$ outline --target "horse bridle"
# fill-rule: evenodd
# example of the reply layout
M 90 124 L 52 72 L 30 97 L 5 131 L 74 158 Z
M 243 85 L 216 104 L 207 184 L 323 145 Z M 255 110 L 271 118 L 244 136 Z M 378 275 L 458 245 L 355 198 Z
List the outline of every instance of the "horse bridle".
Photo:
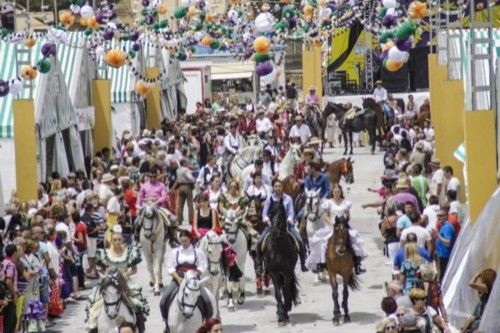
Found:
M 230 244 L 234 244 L 236 241 L 237 235 L 239 228 L 239 219 L 240 221 L 241 217 L 236 217 L 235 215 L 234 219 L 237 221 L 230 223 L 234 225 L 234 231 L 231 231 L 231 227 L 230 226 L 227 230 L 226 228 L 226 234 L 229 236 L 227 237 Z M 232 236 L 234 236 L 234 240 L 233 238 Z M 230 240 L 233 239 L 232 241 Z
M 341 167 L 341 176 L 343 176 L 347 183 L 347 177 L 349 173 L 349 162 L 350 161 L 346 160 L 342 162 Z
M 209 256 L 207 256 L 208 267 L 208 271 L 211 276 L 216 276 L 219 272 L 216 274 L 212 274 L 211 267 L 212 264 L 217 265 L 220 267 L 221 262 L 221 258 L 219 257 L 218 261 L 214 261 L 209 258 Z M 220 245 L 222 248 L 222 241 L 212 242 L 209 239 L 208 244 L 209 245 Z
M 112 320 L 116 318 L 118 316 L 122 301 L 123 296 L 121 294 L 120 297 L 114 302 L 109 303 L 104 300 L 104 307 L 106 315 Z M 111 308 L 112 307 L 116 307 L 116 312 L 114 315 L 110 315 L 109 312 L 109 308 Z
M 178 291 L 182 294 L 180 302 L 177 298 L 177 305 L 178 305 L 180 310 L 182 311 L 184 307 L 193 308 L 193 310 L 196 306 L 196 302 L 195 304 L 191 304 L 185 303 L 185 294 L 184 290 L 187 289 L 193 292 L 196 292 L 201 291 L 201 284 L 198 288 L 194 289 L 190 288 L 189 285 L 189 281 L 186 281 L 186 283 L 183 289 Z M 190 280 L 197 279 L 195 278 L 191 278 Z M 184 312 L 183 313 L 185 316 Z
M 308 212 L 308 220 L 315 221 L 317 220 L 319 216 L 320 207 L 321 200 L 318 199 L 318 200 L 315 206 L 316 208 L 314 212 L 313 219 L 309 219 L 309 212 L 313 212 L 312 211 L 313 207 L 312 202 L 315 197 L 309 197 L 308 208 L 309 211 Z

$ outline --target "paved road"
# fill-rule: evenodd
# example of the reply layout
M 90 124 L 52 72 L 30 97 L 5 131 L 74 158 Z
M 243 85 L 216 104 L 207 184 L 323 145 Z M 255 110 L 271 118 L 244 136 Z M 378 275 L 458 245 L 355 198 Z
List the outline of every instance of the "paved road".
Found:
M 351 212 L 352 224 L 360 233 L 365 242 L 370 255 L 364 262 L 368 272 L 361 276 L 361 290 L 350 293 L 349 304 L 352 322 L 333 329 L 333 331 L 349 333 L 373 332 L 376 324 L 382 317 L 380 302 L 383 295 L 383 283 L 390 278 L 390 268 L 384 264 L 387 260 L 382 254 L 382 241 L 378 229 L 378 217 L 374 210 L 363 210 L 360 204 L 378 199 L 375 194 L 367 192 L 367 187 L 379 186 L 383 167 L 380 155 L 371 156 L 366 148 L 355 148 L 354 162 L 354 171 L 355 183 L 349 186 L 344 185 L 345 196 L 353 202 L 353 207 Z M 290 314 L 291 324 L 285 327 L 278 327 L 275 314 L 276 310 L 274 297 L 271 295 L 256 297 L 251 261 L 247 260 L 246 276 L 247 280 L 247 302 L 235 312 L 228 312 L 225 306 L 225 302 L 221 302 L 221 315 L 225 332 L 285 332 L 289 333 L 310 332 L 332 332 L 333 303 L 331 297 L 331 287 L 327 284 L 313 285 L 313 273 L 298 273 L 300 282 L 302 303 L 295 307 Z M 85 301 L 74 305 L 70 305 L 63 318 L 58 320 L 52 332 L 84 332 Z M 145 286 L 145 294 L 151 306 L 151 313 L 146 324 L 147 332 L 161 332 L 163 328 L 158 306 L 159 298 L 153 296 L 151 289 L 145 285 L 148 278 L 145 262 L 139 264 L 138 275 L 134 278 Z M 341 149 L 327 149 L 325 156 L 325 160 L 332 161 L 340 157 Z

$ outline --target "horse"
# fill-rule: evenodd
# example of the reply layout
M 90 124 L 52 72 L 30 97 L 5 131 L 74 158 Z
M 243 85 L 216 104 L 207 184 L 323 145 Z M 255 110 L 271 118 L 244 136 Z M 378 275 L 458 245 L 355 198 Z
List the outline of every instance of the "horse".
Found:
M 354 132 L 359 132 L 367 130 L 369 134 L 372 154 L 373 152 L 374 154 L 375 146 L 377 116 L 376 111 L 368 109 L 364 110 L 361 112 L 356 111 L 356 113 L 350 120 L 347 117 L 348 110 L 342 105 L 328 102 L 326 108 L 331 112 L 340 120 L 339 125 L 343 136 L 345 148 L 344 155 L 347 155 L 348 151 L 352 156 L 353 152 L 353 141 L 352 137 Z M 350 152 L 348 149 L 350 146 Z
M 321 230 L 325 228 L 325 223 L 323 216 L 325 210 L 322 206 L 321 198 L 319 196 L 321 189 L 313 190 L 306 190 L 306 204 L 305 215 L 307 216 L 306 223 L 306 227 L 309 249 L 310 249 L 309 258 L 313 258 L 314 262 L 319 262 L 318 258 L 322 258 L 324 256 L 321 252 L 322 245 L 317 233 Z M 317 282 L 326 282 L 326 274 L 324 265 L 318 264 L 316 268 L 317 270 Z
M 353 290 L 359 289 L 359 282 L 354 272 L 354 252 L 350 244 L 348 216 L 336 216 L 335 221 L 334 232 L 328 241 L 326 253 L 326 262 L 332 288 L 332 296 L 334 304 L 334 313 L 333 322 L 339 326 L 340 317 L 341 313 L 338 298 L 338 289 L 337 274 L 341 275 L 343 282 L 343 296 L 342 305 L 344 312 L 344 323 L 351 321 L 349 314 L 348 305 L 349 287 Z
M 154 288 L 154 296 L 160 296 L 160 289 L 163 289 L 162 277 L 164 257 L 166 249 L 166 226 L 162 219 L 160 209 L 149 203 L 146 203 L 143 207 L 141 214 L 142 216 L 142 226 L 140 236 L 141 247 L 145 257 L 150 278 L 150 286 Z
M 254 163 L 261 156 L 262 152 L 262 145 L 258 145 L 256 146 L 248 146 L 242 149 L 231 159 L 225 162 L 229 164 L 227 168 L 228 171 L 226 175 L 226 184 L 232 179 L 236 179 L 241 172 L 248 166 Z
M 247 212 L 245 216 L 246 221 L 250 224 L 253 232 L 252 237 L 259 235 L 262 233 L 266 226 L 262 218 L 262 211 L 263 205 L 260 196 L 251 196 L 249 201 L 248 206 Z M 256 277 L 257 290 L 257 294 L 269 293 L 269 286 L 270 278 L 269 274 L 265 273 L 263 268 L 262 261 L 257 258 L 256 252 L 253 247 L 250 252 L 250 255 L 254 263 L 254 269 Z M 256 243 L 256 239 L 252 244 Z M 264 282 L 264 285 L 261 283 Z
M 363 99 L 362 105 L 364 109 L 372 110 L 375 111 L 376 117 L 376 125 L 375 129 L 376 133 L 374 140 L 379 142 L 379 147 L 381 148 L 383 147 L 383 143 L 386 132 L 386 117 L 383 108 L 381 104 L 376 102 L 372 97 L 368 97 Z M 372 154 L 375 152 L 373 147 Z M 369 144 L 371 145 L 376 143 L 374 142 Z M 372 140 L 371 136 L 369 140 Z
M 210 318 L 205 318 L 197 305 L 204 282 L 208 280 L 208 276 L 200 280 L 194 271 L 187 271 L 180 285 L 174 301 L 170 306 L 168 310 L 168 320 L 165 332 L 186 333 L 196 332 L 199 327 L 203 324 L 203 321 Z M 207 289 L 207 292 L 213 304 L 214 313 L 213 317 L 217 317 L 218 313 L 216 309 L 214 296 Z
M 302 113 L 305 115 L 305 121 L 311 130 L 313 136 L 317 137 L 323 140 L 324 138 L 324 130 L 326 126 L 324 123 L 326 118 L 323 118 L 321 110 L 317 106 L 313 105 L 305 105 Z
M 284 181 L 288 177 L 293 176 L 294 170 L 296 166 L 299 162 L 301 160 L 301 156 L 300 145 L 296 144 L 292 144 L 280 164 L 278 170 L 278 176 L 279 180 Z
M 222 237 L 210 229 L 199 241 L 198 246 L 205 254 L 208 264 L 208 271 L 207 269 L 208 279 L 205 284 L 208 289 L 214 296 L 217 307 L 217 311 L 219 312 L 219 292 L 221 285 L 222 276 L 223 270 L 222 266 L 223 246 L 223 242 Z
M 271 208 L 271 222 L 270 231 L 264 242 L 265 247 L 263 250 L 264 265 L 266 272 L 270 274 L 274 288 L 277 305 L 278 326 L 285 326 L 289 321 L 288 311 L 291 311 L 293 305 L 298 303 L 299 291 L 297 278 L 295 272 L 295 268 L 298 257 L 297 247 L 295 242 L 289 234 L 287 228 L 287 219 L 285 209 L 282 201 L 273 204 Z
M 344 158 L 335 161 L 329 164 L 325 169 L 326 173 L 329 178 L 330 184 L 334 185 L 335 184 L 339 184 L 343 176 L 346 183 L 350 184 L 354 183 L 353 168 L 354 161 L 350 157 L 346 159 Z
M 245 302 L 245 294 L 244 275 L 247 253 L 249 249 L 247 236 L 243 230 L 242 224 L 243 220 L 243 215 L 238 215 L 235 209 L 229 208 L 224 215 L 224 228 L 227 240 L 232 247 L 236 254 L 236 265 L 230 270 L 227 283 L 228 297 L 228 310 L 233 311 L 236 309 L 235 302 L 241 305 Z
M 129 294 L 131 293 L 125 278 L 116 267 L 109 267 L 107 274 L 101 281 L 99 285 L 95 290 L 96 294 L 90 297 L 96 297 L 88 310 L 89 317 L 87 322 L 92 325 L 97 324 L 97 326 L 87 329 L 91 333 L 110 333 L 114 332 L 118 324 L 118 320 L 130 322 L 134 324 L 137 322 L 136 311 L 136 306 L 130 301 Z

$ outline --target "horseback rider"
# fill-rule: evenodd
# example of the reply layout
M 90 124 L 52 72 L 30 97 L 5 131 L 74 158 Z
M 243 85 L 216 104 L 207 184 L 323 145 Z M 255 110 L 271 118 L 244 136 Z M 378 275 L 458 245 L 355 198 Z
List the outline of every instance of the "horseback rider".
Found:
M 290 130 L 289 137 L 290 139 L 294 138 L 299 137 L 302 145 L 305 145 L 311 136 L 312 136 L 311 131 L 308 125 L 304 124 L 304 120 L 303 116 L 299 114 L 295 118 L 296 124 L 292 126 Z
M 229 171 L 229 166 L 232 160 L 237 153 L 242 149 L 244 145 L 244 141 L 242 136 L 238 133 L 237 129 L 239 124 L 233 121 L 230 125 L 229 131 L 224 138 L 224 149 L 225 147 L 224 156 L 224 161 L 223 166 L 224 164 L 226 169 L 225 174 Z
M 273 157 L 271 151 L 267 149 L 265 149 L 263 153 L 263 162 L 262 173 L 264 176 L 264 178 L 271 179 L 271 181 L 275 179 L 277 179 L 278 175 L 279 167 L 279 163 L 275 161 L 275 157 Z
M 381 80 L 377 80 L 376 83 L 376 87 L 373 92 L 373 97 L 376 102 L 379 103 L 387 101 L 388 95 L 387 90 L 382 86 L 382 82 Z
M 148 202 L 156 206 L 163 214 L 159 214 L 168 218 L 170 226 L 167 229 L 167 233 L 169 237 L 171 246 L 177 246 L 178 243 L 176 234 L 177 226 L 177 219 L 173 213 L 168 208 L 169 204 L 166 186 L 157 180 L 157 173 L 158 169 L 154 166 L 148 174 L 148 180 L 141 185 L 137 200 L 137 206 L 140 210 L 135 223 L 136 227 L 136 233 L 140 232 L 142 225 L 142 217 L 143 211 L 142 206 L 144 202 Z
M 306 96 L 305 101 L 306 105 L 310 107 L 315 107 L 319 108 L 320 106 L 320 99 L 318 95 L 316 95 L 316 87 L 312 86 L 309 89 L 309 94 Z
M 189 231 L 183 229 L 179 233 L 180 246 L 174 249 L 170 252 L 167 264 L 168 273 L 172 276 L 172 282 L 165 290 L 160 301 L 160 308 L 163 320 L 168 326 L 168 312 L 174 298 L 178 291 L 186 272 L 189 271 L 195 271 L 199 278 L 206 270 L 208 265 L 205 255 L 201 249 L 193 247 L 191 235 Z M 205 319 L 211 318 L 214 310 L 205 286 L 202 286 L 200 300 L 197 304 L 202 314 Z
M 267 117 L 265 115 L 264 109 L 261 107 L 259 107 L 257 113 L 256 126 L 256 130 L 259 137 L 263 139 L 264 138 L 270 133 L 271 133 L 274 127 L 270 119 Z
M 196 180 L 196 184 L 200 190 L 202 192 L 206 190 L 207 190 L 210 185 L 214 173 L 218 173 L 220 172 L 220 168 L 221 167 L 217 166 L 215 157 L 212 155 L 210 155 L 207 160 L 207 164 L 200 169 L 198 176 Z
M 283 186 L 281 180 L 275 180 L 273 186 L 273 193 L 265 200 L 262 214 L 263 222 L 268 224 L 261 234 L 257 242 L 257 256 L 258 260 L 261 260 L 262 254 L 261 244 L 270 231 L 269 227 L 271 222 L 270 218 L 271 218 L 270 214 L 273 210 L 273 206 L 276 205 L 283 204 L 287 215 L 287 222 L 288 231 L 299 245 L 300 249 L 299 254 L 301 264 L 301 268 L 303 272 L 309 271 L 305 265 L 306 253 L 304 244 L 297 230 L 294 226 L 294 214 L 293 201 L 291 197 L 283 192 Z
M 252 175 L 253 174 L 260 173 L 262 176 L 262 182 L 266 185 L 267 185 L 271 186 L 272 182 L 271 178 L 266 174 L 263 173 L 263 168 L 264 162 L 262 159 L 258 159 L 254 162 L 253 169 L 250 171 Z M 244 180 L 242 191 L 246 191 L 252 183 L 252 178 L 250 177 Z

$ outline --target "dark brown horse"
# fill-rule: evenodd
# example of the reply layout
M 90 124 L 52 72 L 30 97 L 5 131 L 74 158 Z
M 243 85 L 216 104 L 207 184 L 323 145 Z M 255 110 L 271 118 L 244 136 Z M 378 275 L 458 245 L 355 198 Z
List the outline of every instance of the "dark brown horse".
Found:
M 326 166 L 325 171 L 329 178 L 330 182 L 332 185 L 340 183 L 342 176 L 346 182 L 346 183 L 350 184 L 354 183 L 353 168 L 354 161 L 349 158 L 343 158 L 335 161 Z
M 334 315 L 333 320 L 334 324 L 339 325 L 341 313 L 338 298 L 338 288 L 337 275 L 341 275 L 343 282 L 343 292 L 342 307 L 344 311 L 344 323 L 351 321 L 348 308 L 348 297 L 349 295 L 348 286 L 353 290 L 359 289 L 359 283 L 354 273 L 354 253 L 350 243 L 348 217 L 344 215 L 335 217 L 334 233 L 328 241 L 326 255 L 326 262 L 332 288 L 332 296 L 334 304 Z

